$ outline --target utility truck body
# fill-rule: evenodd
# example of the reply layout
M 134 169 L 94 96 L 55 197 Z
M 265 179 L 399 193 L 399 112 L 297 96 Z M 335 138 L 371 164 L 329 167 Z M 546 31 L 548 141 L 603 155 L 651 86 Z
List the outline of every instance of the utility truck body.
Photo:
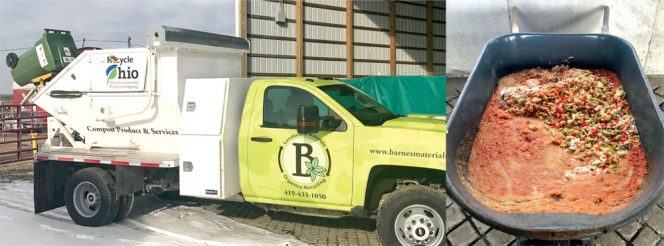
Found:
M 35 155 L 35 213 L 65 205 L 76 223 L 89 226 L 100 226 L 124 218 L 131 210 L 134 195 L 177 191 L 179 195 L 212 199 L 224 199 L 241 194 L 244 200 L 267 208 L 306 213 L 378 217 L 379 233 L 384 243 L 440 245 L 444 242 L 444 218 L 445 122 L 442 116 L 421 115 L 397 116 L 361 92 L 336 80 L 308 78 L 278 79 L 240 79 L 241 56 L 249 50 L 249 42 L 245 39 L 161 26 L 149 29 L 147 48 L 84 51 L 29 99 L 51 114 L 48 123 L 48 139 Z

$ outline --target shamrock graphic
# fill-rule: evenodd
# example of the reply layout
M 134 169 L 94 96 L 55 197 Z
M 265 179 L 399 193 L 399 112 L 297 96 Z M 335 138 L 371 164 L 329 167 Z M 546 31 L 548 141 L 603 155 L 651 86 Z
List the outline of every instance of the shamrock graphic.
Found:
M 317 178 L 315 177 L 325 177 L 327 171 L 325 167 L 319 166 L 319 161 L 317 157 L 316 157 L 311 161 L 305 161 L 307 168 L 306 175 L 310 175 L 312 183 L 315 179 Z

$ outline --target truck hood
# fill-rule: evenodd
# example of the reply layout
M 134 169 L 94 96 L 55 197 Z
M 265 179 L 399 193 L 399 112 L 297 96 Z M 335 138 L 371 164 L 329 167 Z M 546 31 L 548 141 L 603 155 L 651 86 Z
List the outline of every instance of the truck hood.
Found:
M 439 115 L 413 114 L 409 114 L 411 115 L 390 120 L 385 122 L 381 127 L 390 128 L 408 129 L 419 130 L 431 131 L 440 132 L 445 132 L 446 126 L 446 117 Z

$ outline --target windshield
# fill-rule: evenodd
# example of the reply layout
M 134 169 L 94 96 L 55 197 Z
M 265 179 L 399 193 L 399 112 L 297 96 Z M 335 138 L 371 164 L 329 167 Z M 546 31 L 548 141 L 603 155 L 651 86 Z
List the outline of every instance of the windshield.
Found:
M 372 126 L 378 126 L 389 120 L 399 117 L 365 94 L 350 86 L 343 84 L 339 84 L 337 85 L 331 85 L 318 87 L 323 91 L 344 107 L 347 110 L 355 117 L 365 125 Z

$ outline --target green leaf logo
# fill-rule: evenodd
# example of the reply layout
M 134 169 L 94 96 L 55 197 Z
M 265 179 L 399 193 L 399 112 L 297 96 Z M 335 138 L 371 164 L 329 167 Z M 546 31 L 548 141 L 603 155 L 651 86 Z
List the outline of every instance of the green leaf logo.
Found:
M 116 64 L 111 64 L 106 70 L 107 80 L 107 84 L 112 79 L 118 78 L 117 77 L 117 70 L 118 65 Z
M 317 177 L 325 177 L 327 172 L 327 169 L 321 166 L 319 166 L 319 161 L 317 157 L 316 157 L 311 161 L 306 161 L 305 164 L 307 168 L 306 174 L 310 175 L 312 183 Z

